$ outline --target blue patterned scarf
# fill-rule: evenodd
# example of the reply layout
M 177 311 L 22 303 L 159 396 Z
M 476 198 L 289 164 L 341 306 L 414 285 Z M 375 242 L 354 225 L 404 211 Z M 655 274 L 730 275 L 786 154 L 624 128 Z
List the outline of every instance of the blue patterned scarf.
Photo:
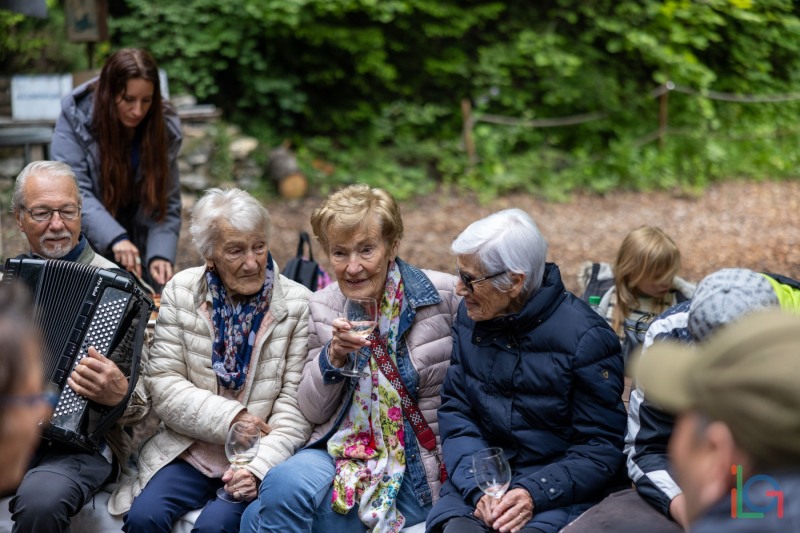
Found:
M 218 274 L 211 270 L 206 270 L 206 278 L 212 298 L 212 307 L 211 320 L 214 327 L 214 338 L 212 346 L 212 367 L 217 375 L 219 384 L 235 391 L 240 390 L 245 383 L 256 335 L 264 316 L 269 308 L 272 295 L 274 276 L 271 254 L 268 253 L 265 282 L 261 291 L 235 305 L 230 302 L 225 288 Z

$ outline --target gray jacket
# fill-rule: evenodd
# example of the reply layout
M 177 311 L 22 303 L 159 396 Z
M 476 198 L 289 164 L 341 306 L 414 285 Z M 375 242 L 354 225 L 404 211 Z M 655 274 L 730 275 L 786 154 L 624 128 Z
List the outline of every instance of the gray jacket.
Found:
M 177 245 L 181 222 L 181 210 L 180 189 L 177 158 L 182 142 L 182 135 L 178 116 L 165 113 L 168 141 L 168 152 L 169 168 L 167 208 L 165 217 L 160 223 L 140 207 L 131 221 L 125 221 L 132 231 L 127 231 L 120 221 L 111 216 L 102 203 L 99 148 L 92 131 L 92 117 L 95 93 L 89 88 L 97 79 L 93 79 L 77 88 L 61 100 L 62 111 L 57 121 L 52 142 L 52 155 L 53 159 L 69 164 L 76 174 L 83 198 L 82 231 L 92 246 L 101 253 L 108 252 L 113 241 L 126 232 L 139 249 L 146 266 L 153 257 L 161 257 L 175 264 Z M 137 184 L 143 179 L 140 168 L 134 179 Z

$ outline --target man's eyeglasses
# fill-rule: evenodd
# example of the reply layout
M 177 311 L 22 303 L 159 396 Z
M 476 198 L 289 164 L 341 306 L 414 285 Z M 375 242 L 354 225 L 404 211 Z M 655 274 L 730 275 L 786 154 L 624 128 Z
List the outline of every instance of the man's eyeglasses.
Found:
M 464 273 L 458 268 L 456 268 L 457 274 L 469 292 L 472 293 L 475 291 L 473 285 L 493 278 L 497 277 L 506 273 L 506 271 L 497 272 L 497 273 L 482 277 L 483 278 L 474 279 L 469 275 Z
M 43 208 L 45 207 L 30 209 L 24 206 L 21 207 L 28 212 L 33 220 L 39 222 L 50 220 L 55 212 L 58 212 L 60 216 L 63 220 L 74 220 L 81 214 L 81 207 L 76 205 L 70 205 L 59 209 Z

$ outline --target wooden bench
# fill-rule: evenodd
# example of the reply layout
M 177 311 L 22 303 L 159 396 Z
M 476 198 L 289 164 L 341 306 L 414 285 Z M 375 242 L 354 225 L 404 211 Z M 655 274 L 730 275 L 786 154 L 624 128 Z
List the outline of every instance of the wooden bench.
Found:
M 33 161 L 32 152 L 32 147 L 37 146 L 42 146 L 43 150 L 42 159 L 49 160 L 50 156 L 50 145 L 53 134 L 53 129 L 46 127 L 24 126 L 17 126 L 13 127 L 4 127 L 0 128 L 0 147 L 22 147 L 24 152 L 24 166 Z

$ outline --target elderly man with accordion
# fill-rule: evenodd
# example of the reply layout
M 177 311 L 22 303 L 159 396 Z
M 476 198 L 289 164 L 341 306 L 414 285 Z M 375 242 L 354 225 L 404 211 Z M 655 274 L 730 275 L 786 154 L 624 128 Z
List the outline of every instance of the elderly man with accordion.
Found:
M 34 302 L 34 315 L 42 332 L 44 381 L 59 397 L 30 467 L 10 503 L 15 532 L 59 532 L 69 530 L 70 521 L 105 483 L 114 479 L 130 453 L 130 440 L 121 425 L 141 419 L 148 412 L 148 401 L 144 388 L 137 384 L 144 331 L 152 304 L 149 296 L 132 277 L 94 251 L 81 233 L 81 199 L 75 175 L 67 164 L 51 161 L 36 161 L 26 166 L 16 179 L 13 200 L 13 213 L 20 230 L 27 238 L 31 253 L 7 261 L 2 284 L 23 283 L 31 289 Z

